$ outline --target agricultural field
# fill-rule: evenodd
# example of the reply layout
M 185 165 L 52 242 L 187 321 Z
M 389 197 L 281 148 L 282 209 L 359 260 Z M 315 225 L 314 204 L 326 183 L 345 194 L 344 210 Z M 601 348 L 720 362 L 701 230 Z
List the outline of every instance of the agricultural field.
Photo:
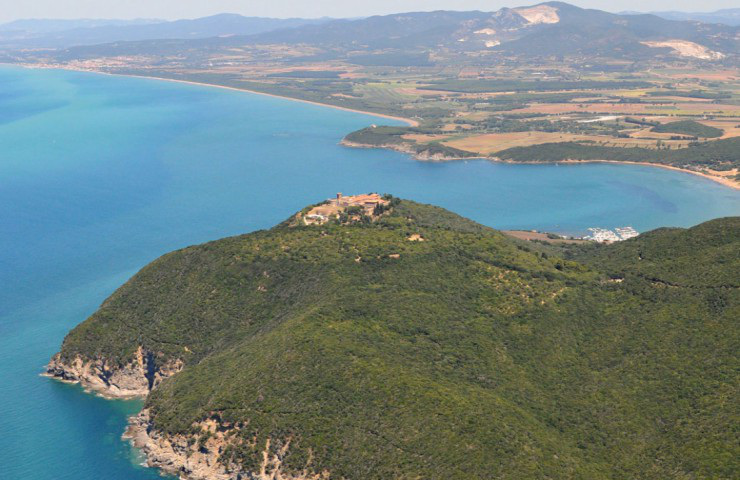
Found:
M 610 158 L 628 158 L 632 161 L 661 162 L 660 151 L 678 152 L 682 155 L 665 155 L 666 163 L 671 164 L 673 158 L 680 158 L 681 168 L 692 169 L 724 179 L 736 177 L 740 156 L 725 144 L 716 148 L 717 154 L 707 153 L 715 148 L 711 144 L 697 153 L 702 163 L 693 164 L 685 159 L 692 157 L 690 151 L 706 143 L 740 138 L 740 84 L 725 72 L 718 73 L 727 83 L 718 83 L 703 73 L 699 79 L 684 71 L 679 81 L 666 82 L 666 75 L 635 74 L 633 79 L 624 81 L 603 76 L 583 81 L 523 81 L 518 84 L 516 80 L 472 80 L 467 77 L 445 82 L 429 78 L 401 84 L 386 83 L 386 89 L 395 89 L 401 97 L 391 97 L 388 91 L 383 92 L 390 102 L 402 102 L 405 94 L 408 104 L 395 104 L 396 111 L 406 112 L 421 124 L 417 127 L 409 127 L 407 134 L 394 136 L 395 148 L 399 149 L 399 141 L 417 149 L 424 145 L 450 148 L 451 158 L 464 158 L 468 155 L 498 159 L 501 152 L 516 148 L 517 155 L 506 160 L 520 161 L 526 158 L 526 149 L 553 144 L 580 144 L 590 152 L 599 152 Z M 623 155 L 616 149 L 631 149 L 628 156 Z M 375 147 L 383 143 L 382 138 L 374 137 Z M 540 159 L 540 149 L 532 151 L 535 157 Z
M 534 132 L 519 132 L 486 134 L 475 136 L 468 136 L 446 140 L 438 137 L 432 140 L 457 149 L 479 153 L 486 156 L 511 148 L 562 142 L 592 142 L 603 146 L 620 147 L 638 147 L 652 149 L 657 149 L 661 145 L 677 148 L 682 148 L 688 145 L 688 141 L 667 140 L 663 141 L 650 138 L 616 138 L 603 135 L 585 135 L 532 131 Z
M 654 75 L 644 72 L 631 75 L 602 75 L 580 80 L 578 72 L 561 69 L 556 79 L 531 81 L 516 70 L 487 72 L 484 79 L 471 77 L 471 69 L 461 68 L 455 79 L 442 78 L 452 74 L 448 65 L 444 70 L 383 68 L 375 66 L 371 69 L 354 69 L 351 78 L 321 79 L 280 80 L 269 79 L 271 90 L 346 107 L 398 116 L 413 120 L 415 125 L 402 130 L 365 132 L 352 136 L 351 145 L 362 144 L 365 137 L 374 148 L 385 146 L 407 152 L 419 152 L 419 158 L 436 160 L 475 157 L 500 158 L 499 154 L 514 149 L 517 153 L 506 160 L 522 161 L 527 158 L 526 148 L 535 148 L 533 156 L 540 159 L 540 146 L 553 144 L 582 145 L 592 154 L 597 151 L 609 158 L 628 158 L 656 163 L 656 152 L 696 148 L 701 143 L 740 138 L 740 84 L 725 72 L 718 73 L 726 82 L 704 80 L 684 72 L 680 78 L 664 74 Z M 733 182 L 737 174 L 739 159 L 723 145 L 720 156 L 713 157 L 702 150 L 702 164 L 684 161 L 689 155 L 681 156 L 681 168 L 694 169 Z M 625 157 L 616 149 L 631 149 L 629 156 Z M 265 82 L 264 78 L 252 78 L 249 82 Z M 669 165 L 674 157 L 666 155 Z M 327 95 L 330 90 L 342 92 Z
M 656 162 L 656 152 L 693 149 L 707 143 L 740 139 L 740 73 L 722 62 L 715 65 L 687 60 L 632 62 L 622 59 L 583 62 L 572 57 L 570 61 L 494 56 L 490 53 L 465 54 L 438 47 L 430 54 L 380 50 L 371 53 L 351 50 L 344 56 L 330 55 L 324 47 L 299 44 L 248 44 L 169 55 L 135 54 L 56 61 L 59 67 L 139 75 L 215 84 L 407 119 L 408 128 L 348 133 L 347 145 L 395 148 L 425 159 L 446 160 L 473 157 L 500 158 L 500 153 L 516 149 L 511 161 L 526 161 L 529 154 L 539 162 L 548 145 L 561 145 L 560 153 L 574 151 L 571 145 L 580 145 L 593 156 L 596 151 L 610 159 L 628 158 Z M 682 167 L 724 177 L 740 168 L 740 155 L 721 145 L 716 150 L 712 144 L 700 150 L 701 163 L 685 162 L 690 153 L 679 155 Z M 626 156 L 620 149 L 634 149 Z

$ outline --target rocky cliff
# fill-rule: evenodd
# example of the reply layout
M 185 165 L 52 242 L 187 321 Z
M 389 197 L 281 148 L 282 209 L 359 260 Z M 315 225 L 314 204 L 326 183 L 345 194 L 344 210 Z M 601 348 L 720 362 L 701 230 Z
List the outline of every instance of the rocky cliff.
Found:
M 290 439 L 283 439 L 277 446 L 268 438 L 260 451 L 261 461 L 253 471 L 245 470 L 242 466 L 229 460 L 225 454 L 229 448 L 239 448 L 245 443 L 251 443 L 250 448 L 255 448 L 256 438 L 246 441 L 238 433 L 244 428 L 244 424 L 231 424 L 220 419 L 217 414 L 206 420 L 192 425 L 191 433 L 187 435 L 167 435 L 154 430 L 149 411 L 145 409 L 138 415 L 131 418 L 124 438 L 129 440 L 146 454 L 148 466 L 158 468 L 166 473 L 177 475 L 185 479 L 196 480 L 321 480 L 329 477 L 329 472 L 311 473 L 310 456 L 305 467 L 299 472 L 287 472 L 283 465 L 284 459 L 290 448 Z
M 46 375 L 65 381 L 73 383 L 79 383 L 84 387 L 107 397 L 118 398 L 144 397 L 163 380 L 180 371 L 184 365 L 181 360 L 170 360 L 160 363 L 157 354 L 146 351 L 140 347 L 136 351 L 133 361 L 123 365 L 112 363 L 103 358 L 98 358 L 93 360 L 84 358 L 79 355 L 70 360 L 64 360 L 60 354 L 54 356 L 46 368 Z
M 262 462 L 254 471 L 248 471 L 223 456 L 228 447 L 238 447 L 245 443 L 244 438 L 237 435 L 244 425 L 224 422 L 215 414 L 207 420 L 193 424 L 189 434 L 167 435 L 155 429 L 151 420 L 149 411 L 146 409 L 129 419 L 129 426 L 123 436 L 144 452 L 147 459 L 147 465 L 187 480 L 320 480 L 328 474 L 309 474 L 309 464 L 302 471 L 290 473 L 283 469 L 283 460 L 290 447 L 290 439 L 282 440 L 276 447 L 268 438 L 261 452 Z M 165 379 L 179 372 L 183 366 L 182 361 L 169 361 L 162 364 L 157 363 L 157 355 L 139 347 L 132 361 L 123 366 L 111 364 L 104 359 L 88 360 L 78 356 L 70 361 L 63 360 L 60 354 L 55 355 L 46 368 L 46 375 L 67 382 L 76 383 L 107 398 L 122 398 L 145 397 Z

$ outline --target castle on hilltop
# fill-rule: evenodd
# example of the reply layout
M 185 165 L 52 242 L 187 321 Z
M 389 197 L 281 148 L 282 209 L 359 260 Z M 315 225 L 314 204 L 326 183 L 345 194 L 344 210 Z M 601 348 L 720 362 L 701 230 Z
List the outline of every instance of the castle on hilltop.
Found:
M 305 225 L 323 224 L 332 219 L 339 218 L 340 214 L 345 213 L 352 213 L 355 215 L 364 215 L 371 218 L 375 216 L 379 207 L 386 207 L 390 204 L 389 200 L 384 198 L 376 193 L 364 194 L 352 196 L 345 196 L 341 193 L 337 193 L 336 197 L 329 199 L 322 204 L 313 208 L 303 216 L 303 221 Z

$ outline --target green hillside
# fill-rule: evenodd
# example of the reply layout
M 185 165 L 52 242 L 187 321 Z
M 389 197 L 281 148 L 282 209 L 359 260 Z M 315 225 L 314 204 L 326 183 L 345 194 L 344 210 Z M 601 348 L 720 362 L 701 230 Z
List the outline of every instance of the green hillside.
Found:
M 720 129 L 708 126 L 692 120 L 684 120 L 657 125 L 651 129 L 651 131 L 661 133 L 674 133 L 695 136 L 693 137 L 712 138 L 721 137 L 724 132 Z
M 183 435 L 198 448 L 207 450 L 208 433 L 193 425 L 209 418 L 220 422 L 231 440 L 219 454 L 221 462 L 242 473 L 258 471 L 266 439 L 287 473 L 322 473 L 333 479 L 596 479 L 735 478 L 740 467 L 737 437 L 738 351 L 740 218 L 719 219 L 688 230 L 665 228 L 613 246 L 569 249 L 567 261 L 441 209 L 404 200 L 376 222 L 293 227 L 286 221 L 275 228 L 179 250 L 154 261 L 118 290 L 89 318 L 67 336 L 61 350 L 62 358 L 106 359 L 111 364 L 126 365 L 140 346 L 161 361 L 183 359 L 186 368 L 154 389 L 146 400 L 154 431 L 166 436 Z
M 610 147 L 589 143 L 566 142 L 541 144 L 523 147 L 515 147 L 496 153 L 499 158 L 515 162 L 549 162 L 569 160 L 607 160 L 657 163 L 686 168 L 709 168 L 721 171 L 734 169 L 740 167 L 740 158 L 737 154 L 740 143 L 740 137 L 730 138 L 692 144 L 685 148 L 670 150 L 662 150 L 637 147 Z

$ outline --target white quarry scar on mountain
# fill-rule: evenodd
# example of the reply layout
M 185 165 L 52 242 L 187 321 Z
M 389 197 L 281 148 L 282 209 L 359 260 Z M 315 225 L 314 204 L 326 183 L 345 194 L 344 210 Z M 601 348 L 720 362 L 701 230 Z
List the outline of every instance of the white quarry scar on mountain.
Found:
M 560 20 L 556 8 L 548 5 L 540 5 L 535 7 L 525 8 L 517 8 L 513 10 L 527 20 L 531 24 L 551 24 L 558 23 Z
M 719 60 L 726 56 L 722 53 L 713 51 L 703 46 L 693 42 L 685 40 L 676 40 L 654 41 L 645 41 L 641 43 L 647 46 L 655 48 L 671 48 L 675 54 L 685 57 L 692 57 L 707 60 Z
M 487 35 L 491 36 L 496 34 L 496 31 L 493 29 L 489 28 L 485 28 L 476 31 L 473 33 L 480 35 Z

